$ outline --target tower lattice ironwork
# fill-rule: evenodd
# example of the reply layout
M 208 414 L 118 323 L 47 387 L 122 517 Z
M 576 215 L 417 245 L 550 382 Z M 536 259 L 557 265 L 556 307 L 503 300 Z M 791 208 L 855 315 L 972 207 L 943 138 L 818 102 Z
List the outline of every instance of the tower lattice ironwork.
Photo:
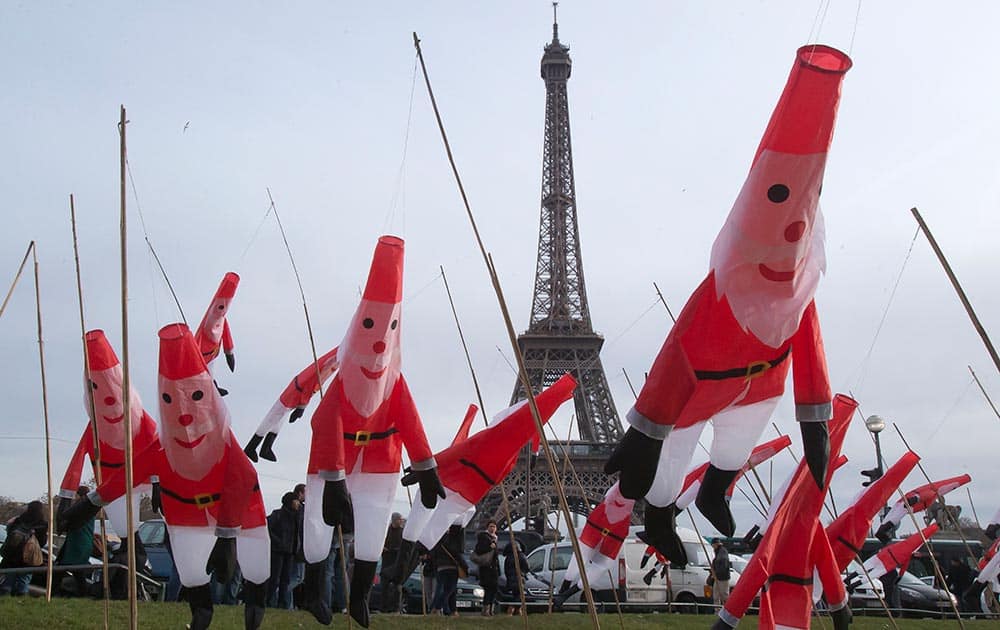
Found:
M 580 441 L 552 443 L 561 468 L 567 455 L 576 474 L 568 472 L 562 478 L 572 511 L 586 515 L 601 499 L 612 481 L 601 470 L 611 448 L 624 434 L 600 358 L 604 338 L 594 331 L 585 287 L 578 222 L 572 154 L 567 86 L 572 67 L 569 49 L 558 38 L 558 24 L 554 19 L 552 41 L 545 46 L 540 68 L 546 91 L 545 120 L 538 255 L 529 328 L 517 338 L 533 393 L 537 393 L 569 371 L 579 383 L 574 396 L 576 422 Z M 505 484 L 511 500 L 512 518 L 545 514 L 558 505 L 552 478 L 546 465 L 531 465 L 531 458 L 524 452 Z M 474 526 L 493 518 L 505 525 L 497 488 L 481 501 Z M 522 384 L 516 381 L 511 404 L 527 397 Z

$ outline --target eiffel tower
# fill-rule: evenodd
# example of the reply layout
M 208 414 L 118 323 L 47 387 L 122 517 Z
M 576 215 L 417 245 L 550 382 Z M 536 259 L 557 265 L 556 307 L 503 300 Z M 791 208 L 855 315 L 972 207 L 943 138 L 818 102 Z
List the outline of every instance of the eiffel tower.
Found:
M 613 446 L 624 434 L 599 355 L 604 339 L 593 330 L 585 286 L 578 226 L 567 89 L 572 66 L 568 47 L 559 41 L 557 23 L 554 17 L 552 42 L 545 46 L 540 68 L 546 89 L 545 122 L 539 246 L 529 329 L 518 337 L 532 390 L 536 394 L 569 371 L 579 383 L 574 398 L 579 441 L 551 441 L 560 468 L 567 453 L 574 471 L 563 475 L 564 488 L 572 511 L 585 516 L 599 502 L 612 481 L 601 469 Z M 553 480 L 546 465 L 540 462 L 533 464 L 526 448 L 505 483 L 514 520 L 527 515 L 536 519 L 551 512 L 558 505 Z M 482 527 L 488 519 L 495 519 L 502 529 L 507 525 L 498 488 L 483 498 L 471 527 Z M 511 404 L 527 398 L 522 383 L 516 381 Z M 542 529 L 541 520 L 533 520 L 537 529 Z

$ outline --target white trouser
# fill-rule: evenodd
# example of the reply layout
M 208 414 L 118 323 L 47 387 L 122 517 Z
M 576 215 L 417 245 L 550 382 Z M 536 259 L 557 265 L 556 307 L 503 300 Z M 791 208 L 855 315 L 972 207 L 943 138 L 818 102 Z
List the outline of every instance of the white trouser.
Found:
M 210 577 L 206 570 L 206 564 L 217 539 L 214 526 L 186 526 L 172 525 L 168 524 L 172 555 L 181 583 L 190 588 L 204 585 L 209 582 Z M 270 540 L 266 525 L 246 530 L 240 530 L 236 540 L 237 561 L 245 579 L 255 584 L 262 584 L 270 577 Z
M 352 499 L 355 528 L 354 537 L 354 555 L 357 560 L 376 561 L 380 559 L 399 481 L 398 473 L 362 473 L 360 456 L 354 471 L 347 476 L 347 486 Z M 317 475 L 308 475 L 306 485 L 306 499 L 304 521 L 303 548 L 306 562 L 313 563 L 326 559 L 330 552 L 334 528 L 325 523 L 322 512 L 323 492 L 325 481 Z
M 259 425 L 255 432 L 256 436 L 264 437 L 268 433 L 279 433 L 284 424 L 284 417 L 290 410 L 284 406 L 280 399 L 271 407 Z
M 718 469 L 731 471 L 740 469 L 747 461 L 781 397 L 775 397 L 747 405 L 731 405 L 711 418 L 714 432 L 710 453 L 710 463 Z M 701 422 L 689 427 L 674 429 L 668 434 L 662 445 L 657 469 L 652 486 L 645 498 L 654 506 L 665 507 L 677 499 L 697 444 L 706 422 Z
M 127 508 L 126 495 L 123 495 L 106 505 L 103 508 L 114 532 L 121 538 L 127 538 Z M 133 526 L 137 531 L 139 522 L 141 494 L 151 494 L 151 487 L 148 483 L 140 486 L 133 488 L 132 494 L 133 516 Z
M 597 580 L 614 567 L 616 558 L 610 558 L 596 549 L 587 546 L 581 543 L 580 547 L 581 555 L 586 566 L 584 570 L 589 584 L 594 585 Z M 570 562 L 564 575 L 563 580 L 582 587 L 579 568 L 574 554 L 570 557 Z
M 416 492 L 411 509 L 404 527 L 403 538 L 412 541 L 418 541 L 431 550 L 444 535 L 452 524 L 458 523 L 465 527 L 475 514 L 475 506 L 469 502 L 458 493 L 446 487 L 447 498 L 443 499 L 438 498 L 436 508 L 428 509 L 422 504 L 420 490 Z

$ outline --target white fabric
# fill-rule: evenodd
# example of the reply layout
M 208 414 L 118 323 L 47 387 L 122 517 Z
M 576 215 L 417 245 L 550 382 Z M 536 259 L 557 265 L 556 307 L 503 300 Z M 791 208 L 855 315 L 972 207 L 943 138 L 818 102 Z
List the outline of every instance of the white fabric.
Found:
M 186 587 L 191 588 L 206 585 L 211 578 L 206 571 L 206 564 L 216 541 L 214 525 L 202 527 L 177 526 L 167 523 L 171 544 L 171 554 L 181 582 Z
M 580 549 L 585 565 L 584 571 L 589 583 L 593 584 L 607 572 L 613 569 L 617 559 L 608 557 L 597 550 L 581 543 Z M 574 554 L 571 558 L 563 579 L 582 588 L 579 568 Z
M 701 479 L 695 481 L 685 490 L 680 494 L 674 502 L 678 510 L 685 510 L 696 498 L 701 486 Z
M 347 485 L 350 492 L 354 511 L 354 555 L 357 560 L 376 562 L 380 559 L 397 489 L 399 485 L 399 475 L 395 473 L 361 473 L 362 457 L 359 457 L 354 471 L 347 476 Z M 327 555 L 329 551 L 329 543 L 326 547 Z
M 113 530 L 120 538 L 128 538 L 127 527 L 127 507 L 126 496 L 124 494 L 112 502 L 104 506 L 104 510 Z M 151 485 L 145 484 L 133 489 L 132 493 L 133 517 L 135 529 L 138 529 L 140 509 L 141 494 L 151 494 Z
M 886 574 L 888 570 L 877 554 L 865 561 L 864 566 L 865 572 L 869 575 L 871 579 L 877 579 Z
M 280 399 L 278 399 L 262 420 L 255 432 L 256 435 L 263 437 L 268 433 L 279 433 L 284 423 L 283 421 L 285 416 L 290 410 L 284 406 Z
M 270 540 L 267 525 L 249 529 L 242 529 L 236 538 L 237 550 L 237 559 L 244 579 L 256 584 L 263 584 L 270 576 Z
M 416 534 L 416 539 L 428 549 L 433 548 L 444 535 L 452 524 L 466 525 L 475 513 L 475 506 L 466 500 L 458 493 L 446 488 L 447 498 L 438 500 L 436 507 L 432 510 L 427 510 L 421 503 L 419 491 L 414 499 L 414 509 L 418 509 L 427 515 L 426 519 L 422 514 L 423 525 Z M 407 529 L 410 525 L 409 519 L 406 524 Z M 405 531 L 404 538 L 408 538 Z
M 907 506 L 901 501 L 897 501 L 886 515 L 881 521 L 880 525 L 887 523 L 891 523 L 897 528 L 900 524 L 902 519 L 907 513 Z
M 305 505 L 303 539 L 303 551 L 306 562 L 312 564 L 326 559 L 330 552 L 334 532 L 334 528 L 329 526 L 324 522 L 322 512 L 322 503 L 325 481 L 316 474 L 307 475 L 305 495 Z

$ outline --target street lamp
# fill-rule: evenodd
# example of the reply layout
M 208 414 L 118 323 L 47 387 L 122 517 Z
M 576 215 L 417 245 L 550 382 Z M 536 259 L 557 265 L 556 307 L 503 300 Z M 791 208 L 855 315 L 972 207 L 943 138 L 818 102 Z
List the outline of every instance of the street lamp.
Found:
M 863 476 L 868 477 L 868 481 L 863 482 L 863 487 L 866 487 L 884 475 L 883 460 L 880 445 L 880 433 L 886 426 L 884 419 L 876 415 L 871 415 L 865 421 L 866 427 L 873 437 L 876 451 L 876 468 L 861 471 Z

